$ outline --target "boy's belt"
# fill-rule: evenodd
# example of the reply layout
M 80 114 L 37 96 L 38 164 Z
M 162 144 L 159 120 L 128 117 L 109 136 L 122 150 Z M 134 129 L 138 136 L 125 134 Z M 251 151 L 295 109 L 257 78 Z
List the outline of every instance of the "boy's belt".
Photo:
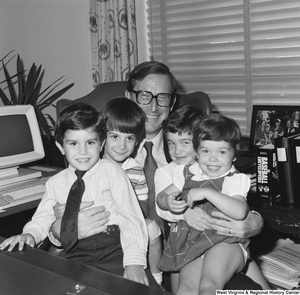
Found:
M 108 225 L 105 231 L 102 232 L 108 234 L 115 232 L 120 231 L 120 229 L 118 225 L 114 224 L 112 225 Z

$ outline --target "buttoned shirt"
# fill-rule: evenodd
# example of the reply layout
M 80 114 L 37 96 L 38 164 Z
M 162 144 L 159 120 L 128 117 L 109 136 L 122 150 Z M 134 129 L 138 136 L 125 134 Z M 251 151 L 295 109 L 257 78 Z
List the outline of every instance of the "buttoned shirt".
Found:
M 158 166 L 159 167 L 163 166 L 167 164 L 168 164 L 166 158 L 164 151 L 163 140 L 163 134 L 162 129 L 155 137 L 150 140 L 153 144 L 152 153 L 155 160 Z M 144 147 L 144 144 L 146 140 L 144 140 L 140 145 L 136 156 L 135 159 L 142 167 L 144 167 L 145 159 L 147 155 L 147 153 Z
M 108 225 L 115 224 L 119 225 L 121 243 L 124 254 L 123 265 L 139 265 L 146 266 L 146 254 L 148 241 L 147 228 L 135 194 L 127 176 L 121 167 L 106 160 L 99 160 L 95 166 L 88 171 L 83 177 L 85 184 L 85 190 L 82 199 L 83 202 L 94 201 L 93 207 L 98 206 L 105 206 L 107 211 L 111 213 L 109 220 Z M 29 233 L 33 235 L 37 244 L 43 240 L 47 235 L 52 223 L 55 221 L 53 206 L 58 202 L 62 204 L 66 204 L 69 191 L 76 178 L 74 167 L 69 167 L 49 179 L 46 184 L 46 191 L 31 221 L 24 226 L 23 233 Z M 52 237 L 51 241 L 59 247 L 60 243 Z
M 174 162 L 172 162 L 168 164 L 157 169 L 156 173 L 155 174 L 155 180 L 154 178 L 155 184 L 156 198 L 159 193 L 165 189 L 170 185 L 173 184 L 176 168 L 178 165 Z M 156 201 L 156 210 L 158 215 L 162 218 L 168 221 L 173 222 L 177 222 L 185 219 L 183 215 L 181 214 L 173 214 L 168 210 L 161 210 Z

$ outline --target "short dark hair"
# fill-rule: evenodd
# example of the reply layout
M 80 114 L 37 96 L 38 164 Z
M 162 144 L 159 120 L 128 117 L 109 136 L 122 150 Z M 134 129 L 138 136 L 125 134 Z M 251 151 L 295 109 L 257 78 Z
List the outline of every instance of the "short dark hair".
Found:
M 123 97 L 118 97 L 120 98 L 115 98 L 106 103 L 103 108 L 100 112 L 102 119 L 105 123 L 105 128 L 106 130 L 105 135 L 109 131 L 113 131 L 115 130 L 123 133 L 134 134 L 137 138 L 137 147 L 145 137 L 146 132 L 145 129 L 145 123 L 147 118 L 143 110 L 133 101 L 127 98 Z
M 177 133 L 180 135 L 183 133 L 193 134 L 194 132 L 197 128 L 202 119 L 207 116 L 205 112 L 202 111 L 197 109 L 190 105 L 183 105 L 171 113 L 167 119 L 163 122 L 163 130 L 165 137 L 167 133 Z
M 65 134 L 68 130 L 82 130 L 91 129 L 98 134 L 101 142 L 102 143 L 105 138 L 105 123 L 101 118 L 99 112 L 93 107 L 87 104 L 83 103 L 73 103 L 64 108 L 57 119 L 55 126 L 54 137 L 57 142 L 62 145 Z
M 236 121 L 223 115 L 219 114 L 212 114 L 201 121 L 194 135 L 193 140 L 193 145 L 196 152 L 199 147 L 201 141 L 205 140 L 218 141 L 224 141 L 230 143 L 234 150 L 237 156 L 239 152 L 241 147 L 241 133 L 240 128 L 236 122 Z
M 172 90 L 171 88 L 172 103 L 173 103 L 178 89 L 178 83 L 176 79 L 172 73 L 171 73 L 169 68 L 164 64 L 160 62 L 156 61 L 148 61 L 140 64 L 136 66 L 130 74 L 127 83 L 127 91 L 129 92 L 133 91 L 135 87 L 137 82 L 144 80 L 148 75 L 155 74 L 167 76 L 170 78 Z

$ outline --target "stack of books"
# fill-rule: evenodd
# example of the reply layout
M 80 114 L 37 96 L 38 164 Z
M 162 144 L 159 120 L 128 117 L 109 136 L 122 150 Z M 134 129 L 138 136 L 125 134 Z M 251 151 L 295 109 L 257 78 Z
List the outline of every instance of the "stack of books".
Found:
M 278 168 L 278 172 L 281 194 L 283 202 L 287 204 L 293 204 L 298 208 L 300 205 L 300 177 L 300 136 L 299 131 L 291 135 L 277 138 L 274 141 L 274 143 L 276 150 Z
M 276 245 L 272 251 L 266 254 L 258 256 L 258 263 L 262 271 L 268 282 L 280 289 L 292 289 L 299 288 L 300 280 L 300 245 L 296 244 L 292 241 L 288 239 L 282 239 L 277 241 Z
M 300 133 L 296 132 L 291 135 L 279 137 L 274 140 L 274 144 L 270 144 L 263 146 L 257 148 L 256 154 L 257 176 L 257 194 L 259 202 L 267 203 L 270 205 L 274 205 L 293 204 L 296 208 L 300 208 Z

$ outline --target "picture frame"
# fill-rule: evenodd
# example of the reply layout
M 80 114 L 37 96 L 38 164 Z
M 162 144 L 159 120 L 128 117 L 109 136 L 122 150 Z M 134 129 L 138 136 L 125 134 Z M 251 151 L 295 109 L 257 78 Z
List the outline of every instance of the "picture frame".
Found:
M 253 105 L 253 109 L 252 114 L 250 135 L 249 148 L 250 151 L 255 151 L 259 147 L 265 145 L 269 143 L 274 144 L 274 138 L 282 136 L 286 136 L 292 133 L 300 132 L 300 106 L 283 106 L 261 105 Z

